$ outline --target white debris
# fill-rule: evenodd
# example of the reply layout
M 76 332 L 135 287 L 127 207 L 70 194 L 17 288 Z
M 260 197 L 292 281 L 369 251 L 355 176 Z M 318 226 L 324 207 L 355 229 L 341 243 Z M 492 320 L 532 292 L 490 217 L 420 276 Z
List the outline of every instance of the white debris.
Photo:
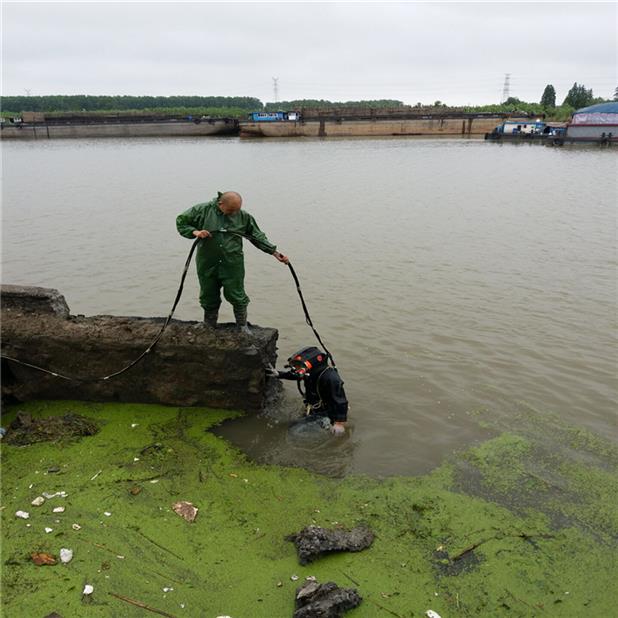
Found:
M 90 481 L 92 481 L 94 480 L 101 474 L 102 470 L 99 470 L 95 475 L 91 477 Z
M 62 563 L 68 563 L 72 560 L 73 556 L 73 550 L 65 548 L 61 548 L 60 551 L 60 559 Z
M 54 530 L 53 529 L 49 527 L 45 527 L 44 529 L 46 533 L 50 533 Z
M 65 498 L 68 494 L 64 491 L 59 491 L 54 493 L 48 492 L 43 492 L 42 495 L 45 499 L 51 499 L 56 497 L 60 497 Z
M 154 479 L 149 481 L 151 482 L 149 483 L 155 484 L 153 483 L 158 483 L 159 481 L 159 479 Z
M 29 519 L 30 516 L 29 513 L 24 511 L 18 510 L 17 512 L 16 510 L 15 516 L 18 518 L 25 519 Z
M 72 524 L 72 529 L 77 531 L 81 529 L 81 526 L 79 524 L 75 523 Z
M 44 504 L 45 500 L 46 499 L 42 496 L 39 496 L 32 500 L 31 504 L 34 506 L 40 506 Z
M 32 483 L 29 485 L 29 489 L 32 489 L 33 488 L 33 484 Z
M 140 458 L 136 457 L 135 458 L 134 456 L 133 461 L 136 462 L 140 461 Z
M 84 587 L 82 595 L 89 595 L 93 593 L 94 589 L 93 585 L 87 584 Z
M 111 516 L 111 512 L 104 512 L 104 514 L 105 516 L 109 517 Z
M 132 423 L 131 426 L 131 428 L 134 428 L 138 426 L 138 423 Z
M 116 555 L 116 558 L 119 559 L 125 559 L 125 556 L 121 555 Z
M 317 581 L 316 577 L 314 576 L 308 576 L 304 579 L 309 582 L 313 582 Z
M 426 611 L 425 616 L 428 618 L 441 618 L 441 616 L 436 612 L 435 611 L 430 609 Z
M 293 581 L 297 581 L 299 578 L 299 576 L 295 575 L 293 575 L 289 578 Z
M 65 507 L 61 506 L 57 507 L 55 507 L 52 512 L 55 513 L 62 513 L 65 511 Z
M 172 587 L 163 587 L 162 591 L 166 593 L 172 591 L 175 589 Z

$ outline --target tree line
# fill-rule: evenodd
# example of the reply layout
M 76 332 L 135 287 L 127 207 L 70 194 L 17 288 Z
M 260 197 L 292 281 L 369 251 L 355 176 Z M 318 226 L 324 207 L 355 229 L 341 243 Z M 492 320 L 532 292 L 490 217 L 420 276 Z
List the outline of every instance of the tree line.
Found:
M 252 97 L 198 96 L 150 96 L 62 95 L 46 95 L 42 96 L 0 96 L 0 105 L 3 115 L 18 114 L 23 111 L 46 112 L 82 112 L 107 113 L 111 112 L 144 113 L 157 113 L 169 115 L 201 115 L 241 117 L 251 111 L 269 111 L 311 109 L 315 110 L 357 108 L 393 109 L 407 107 L 402 101 L 390 99 L 347 101 L 333 101 L 321 99 L 305 99 L 263 103 L 260 99 Z M 567 120 L 576 109 L 607 100 L 595 97 L 592 90 L 575 82 L 560 106 L 556 106 L 556 92 L 552 83 L 546 86 L 538 103 L 523 101 L 514 96 L 499 104 L 455 108 L 440 101 L 427 105 L 418 102 L 415 107 L 419 109 L 448 111 L 455 109 L 468 112 L 524 112 L 532 114 L 542 114 L 557 120 Z M 618 86 L 614 94 L 614 100 L 618 102 Z
M 0 97 L 1 110 L 45 112 L 70 112 L 114 110 L 120 111 L 133 110 L 154 110 L 174 108 L 236 108 L 248 111 L 262 110 L 263 104 L 259 99 L 252 97 L 196 96 L 132 96 L 126 95 L 118 96 L 96 95 L 46 95 L 42 96 L 4 96 Z
M 307 109 L 318 110 L 335 109 L 358 108 L 368 108 L 391 109 L 406 106 L 402 101 L 389 99 L 371 100 L 345 101 L 346 102 L 325 100 L 307 99 L 295 100 L 276 102 L 268 102 L 264 104 L 264 111 L 293 110 Z

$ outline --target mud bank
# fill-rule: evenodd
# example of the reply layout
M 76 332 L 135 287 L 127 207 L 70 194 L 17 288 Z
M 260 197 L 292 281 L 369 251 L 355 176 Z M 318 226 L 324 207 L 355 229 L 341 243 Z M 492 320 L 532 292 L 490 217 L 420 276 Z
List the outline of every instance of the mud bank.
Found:
M 458 456 L 427 476 L 380 481 L 361 477 L 333 480 L 296 469 L 255 465 L 208 430 L 235 413 L 205 409 L 131 404 L 91 404 L 68 402 L 34 402 L 9 408 L 3 422 L 8 425 L 20 409 L 36 418 L 72 413 L 95 419 L 101 428 L 98 434 L 76 440 L 19 447 L 3 444 L 2 567 L 4 609 L 7 615 L 44 616 L 54 611 L 65 618 L 151 615 L 123 599 L 133 599 L 172 616 L 287 617 L 294 613 L 295 590 L 308 576 L 358 590 L 364 601 L 349 617 L 422 616 L 430 608 L 444 617 L 461 616 L 558 617 L 607 616 L 615 614 L 614 572 L 618 525 L 616 504 L 618 457 L 616 449 L 593 435 L 536 417 L 513 419 L 513 429 Z M 294 545 L 284 538 L 312 524 L 329 528 L 368 525 L 376 534 L 372 546 L 362 552 L 329 554 L 304 567 L 299 564 Z M 61 547 L 75 551 L 69 564 L 37 567 L 30 558 L 32 551 L 58 555 Z M 192 525 L 172 511 L 172 504 L 185 499 L 200 509 Z M 67 492 L 35 507 L 30 502 L 45 493 Z M 17 509 L 30 512 L 28 521 L 14 517 Z M 95 587 L 91 596 L 81 595 L 86 583 Z M 63 513 L 52 513 L 57 506 L 66 507 Z
M 44 373 L 18 363 L 3 359 L 2 396 L 19 400 L 77 398 L 90 401 L 144 402 L 177 405 L 205 405 L 227 409 L 259 410 L 268 392 L 264 368 L 268 363 L 276 364 L 276 329 L 254 327 L 252 336 L 240 335 L 232 326 L 219 328 L 215 331 L 205 328 L 202 323 L 173 320 L 154 349 L 126 373 L 106 380 L 95 379 L 114 373 L 125 367 L 149 347 L 162 327 L 163 318 L 100 316 L 71 316 L 64 298 L 57 290 L 19 286 L 3 285 L 1 289 L 2 309 L 2 355 L 78 379 L 70 380 Z

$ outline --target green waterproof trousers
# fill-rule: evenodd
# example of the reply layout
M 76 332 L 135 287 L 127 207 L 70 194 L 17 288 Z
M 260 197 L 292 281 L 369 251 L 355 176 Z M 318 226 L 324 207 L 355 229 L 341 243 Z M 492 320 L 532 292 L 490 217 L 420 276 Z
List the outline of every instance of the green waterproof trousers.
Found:
M 222 287 L 225 299 L 236 308 L 246 307 L 250 301 L 244 289 L 244 262 L 234 263 L 221 263 L 214 267 L 209 265 L 206 260 L 200 259 L 199 248 L 196 260 L 197 272 L 200 285 L 199 303 L 207 312 L 218 310 L 221 304 L 221 297 L 220 292 Z

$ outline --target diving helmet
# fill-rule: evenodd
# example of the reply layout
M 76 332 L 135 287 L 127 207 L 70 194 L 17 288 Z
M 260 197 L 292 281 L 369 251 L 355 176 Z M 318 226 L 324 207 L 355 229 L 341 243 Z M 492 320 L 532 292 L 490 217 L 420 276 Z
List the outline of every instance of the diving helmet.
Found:
M 328 356 L 323 352 L 314 346 L 311 346 L 302 348 L 288 358 L 288 365 L 295 374 L 302 377 L 309 374 L 313 370 L 325 367 L 328 363 Z

